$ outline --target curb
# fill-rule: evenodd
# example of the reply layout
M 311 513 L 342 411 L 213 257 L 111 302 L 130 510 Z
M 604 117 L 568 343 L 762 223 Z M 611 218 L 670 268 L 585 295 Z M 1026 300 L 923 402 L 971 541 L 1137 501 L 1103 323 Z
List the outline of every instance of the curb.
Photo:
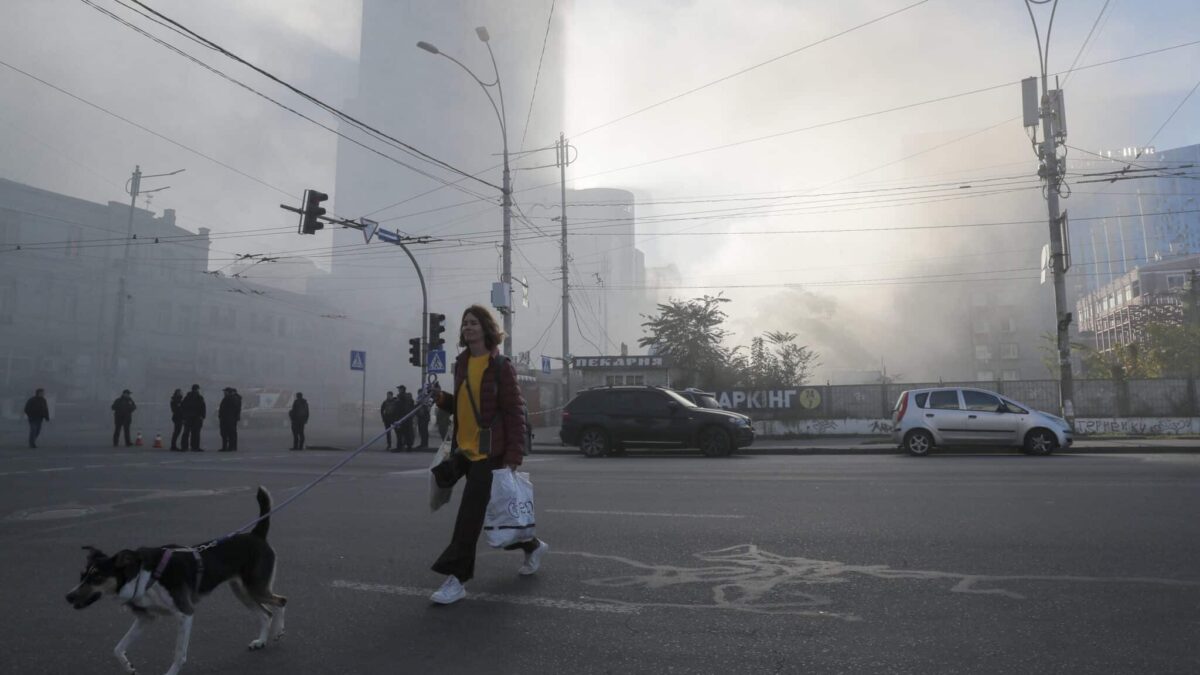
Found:
M 733 455 L 756 456 L 852 455 L 904 455 L 907 454 L 892 446 L 866 446 L 862 447 L 802 447 L 746 448 L 737 450 Z M 1141 446 L 1093 447 L 1076 445 L 1068 449 L 1056 449 L 1053 454 L 1064 455 L 1077 454 L 1200 454 L 1200 447 Z M 933 454 L 973 454 L 1020 455 L 1019 450 L 1002 448 L 958 448 Z M 535 446 L 531 455 L 582 455 L 577 448 L 558 446 Z M 647 449 L 657 454 L 673 452 L 677 450 Z M 687 449 L 680 452 L 695 453 L 696 449 Z

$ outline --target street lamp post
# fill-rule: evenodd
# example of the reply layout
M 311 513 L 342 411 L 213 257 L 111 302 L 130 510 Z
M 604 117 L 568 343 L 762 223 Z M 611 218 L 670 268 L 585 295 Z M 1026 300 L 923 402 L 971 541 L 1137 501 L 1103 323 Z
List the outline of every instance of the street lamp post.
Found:
M 476 28 L 477 36 L 487 47 L 493 66 L 495 80 L 491 83 L 485 83 L 460 61 L 441 51 L 433 44 L 423 41 L 417 43 L 417 47 L 432 54 L 445 57 L 467 72 L 482 88 L 497 115 L 502 137 L 503 155 L 502 208 L 503 210 L 502 283 L 507 294 L 507 307 L 502 309 L 505 336 L 503 350 L 506 355 L 512 356 L 512 315 L 514 310 L 512 299 L 511 250 L 511 225 L 512 193 L 506 118 L 504 104 L 503 91 L 494 54 L 491 48 L 487 29 L 481 26 Z M 492 86 L 496 86 L 499 96 L 499 106 L 489 90 Z

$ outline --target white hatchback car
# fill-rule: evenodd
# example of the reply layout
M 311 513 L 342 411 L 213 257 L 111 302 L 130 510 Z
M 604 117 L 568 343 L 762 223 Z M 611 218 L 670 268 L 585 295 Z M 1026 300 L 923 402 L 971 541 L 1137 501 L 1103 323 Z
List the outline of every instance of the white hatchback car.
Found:
M 1064 419 L 1036 410 L 990 391 L 955 387 L 939 387 L 901 392 L 893 410 L 893 438 L 901 448 L 916 456 L 925 456 L 936 446 L 978 446 L 982 445 L 1019 447 L 1031 455 L 1048 455 L 1056 449 L 1070 446 L 1073 442 L 1072 428 Z

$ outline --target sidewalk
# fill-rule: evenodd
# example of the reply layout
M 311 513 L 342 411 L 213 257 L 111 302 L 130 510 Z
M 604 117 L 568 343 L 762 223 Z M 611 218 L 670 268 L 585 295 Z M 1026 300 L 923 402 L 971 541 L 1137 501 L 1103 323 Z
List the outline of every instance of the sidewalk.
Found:
M 792 439 L 758 439 L 753 445 L 738 450 L 737 454 L 754 455 L 878 454 L 900 454 L 900 450 L 886 436 L 830 436 Z M 1076 439 L 1073 447 L 1054 451 L 1061 453 L 1200 453 L 1200 439 L 1190 438 L 1116 438 L 1090 439 L 1085 437 Z M 579 454 L 578 447 L 560 445 L 557 427 L 542 427 L 534 429 L 535 438 L 533 446 L 534 453 L 549 454 Z

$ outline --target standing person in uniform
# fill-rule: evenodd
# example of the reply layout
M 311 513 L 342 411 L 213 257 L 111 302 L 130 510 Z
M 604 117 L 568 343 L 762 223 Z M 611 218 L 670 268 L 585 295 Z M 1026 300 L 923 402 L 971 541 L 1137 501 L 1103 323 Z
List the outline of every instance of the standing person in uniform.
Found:
M 404 452 L 412 452 L 414 441 L 414 423 L 412 417 L 409 417 L 402 422 L 398 435 L 398 449 L 402 440 Z M 398 386 L 399 393 L 397 397 L 398 401 L 398 414 L 397 419 L 403 419 L 414 409 L 415 403 L 412 395 L 408 393 L 405 386 Z
M 398 409 L 398 402 L 393 393 L 389 390 L 386 394 L 385 400 L 381 404 L 380 409 L 381 419 L 386 430 L 387 445 L 386 450 L 391 452 L 392 448 L 392 430 L 391 425 L 400 418 L 397 413 Z M 396 430 L 397 450 L 400 446 L 400 431 Z
M 112 437 L 112 447 L 117 447 L 120 433 L 123 429 L 126 448 L 132 446 L 130 435 L 130 429 L 133 413 L 136 409 L 136 403 L 132 400 L 130 390 L 125 389 L 120 396 L 112 403 L 111 409 L 114 414 L 114 429 Z
M 44 395 L 44 390 L 39 388 L 32 397 L 28 399 L 24 407 L 24 413 L 27 418 L 29 426 L 29 433 L 28 444 L 31 449 L 37 449 L 36 442 L 41 430 L 43 421 L 50 421 L 48 405 Z
M 184 419 L 182 411 L 182 407 L 183 395 L 181 389 L 177 388 L 173 393 L 170 399 L 171 418 L 173 425 L 170 448 L 171 451 L 179 451 L 180 449 L 177 443 L 183 429 L 183 423 Z
M 219 429 L 222 441 L 221 451 L 237 451 L 237 427 L 241 411 L 240 398 L 233 387 L 225 387 L 224 395 L 219 405 L 218 412 Z
M 443 584 L 430 598 L 437 604 L 452 604 L 467 595 L 463 584 L 473 578 L 476 548 L 491 495 L 492 471 L 504 468 L 515 470 L 522 463 L 525 438 L 524 401 L 511 360 L 497 361 L 504 334 L 487 308 L 473 304 L 464 312 L 460 326 L 460 346 L 465 347 L 454 362 L 454 393 L 435 391 L 438 407 L 454 414 L 453 443 L 456 451 L 451 454 L 455 474 L 465 476 L 466 480 L 451 542 L 431 568 L 434 572 L 447 575 Z M 525 554 L 524 563 L 517 572 L 522 575 L 531 575 L 538 571 L 542 559 L 549 548 L 546 543 L 535 539 L 510 545 L 506 550 L 521 549 Z
M 181 449 L 202 452 L 203 450 L 200 446 L 200 433 L 206 414 L 206 403 L 200 392 L 199 384 L 193 384 L 188 394 L 184 396 L 181 406 L 184 422 L 184 436 Z
M 303 398 L 303 393 L 297 392 L 292 406 L 289 412 L 289 417 L 291 424 L 293 439 L 291 450 L 303 450 L 305 445 L 305 439 L 304 428 L 308 421 L 309 417 L 309 409 L 307 400 Z
M 429 448 L 429 425 L 431 416 L 429 407 L 425 405 L 420 405 L 416 414 L 416 426 L 420 442 L 418 449 L 423 450 Z

